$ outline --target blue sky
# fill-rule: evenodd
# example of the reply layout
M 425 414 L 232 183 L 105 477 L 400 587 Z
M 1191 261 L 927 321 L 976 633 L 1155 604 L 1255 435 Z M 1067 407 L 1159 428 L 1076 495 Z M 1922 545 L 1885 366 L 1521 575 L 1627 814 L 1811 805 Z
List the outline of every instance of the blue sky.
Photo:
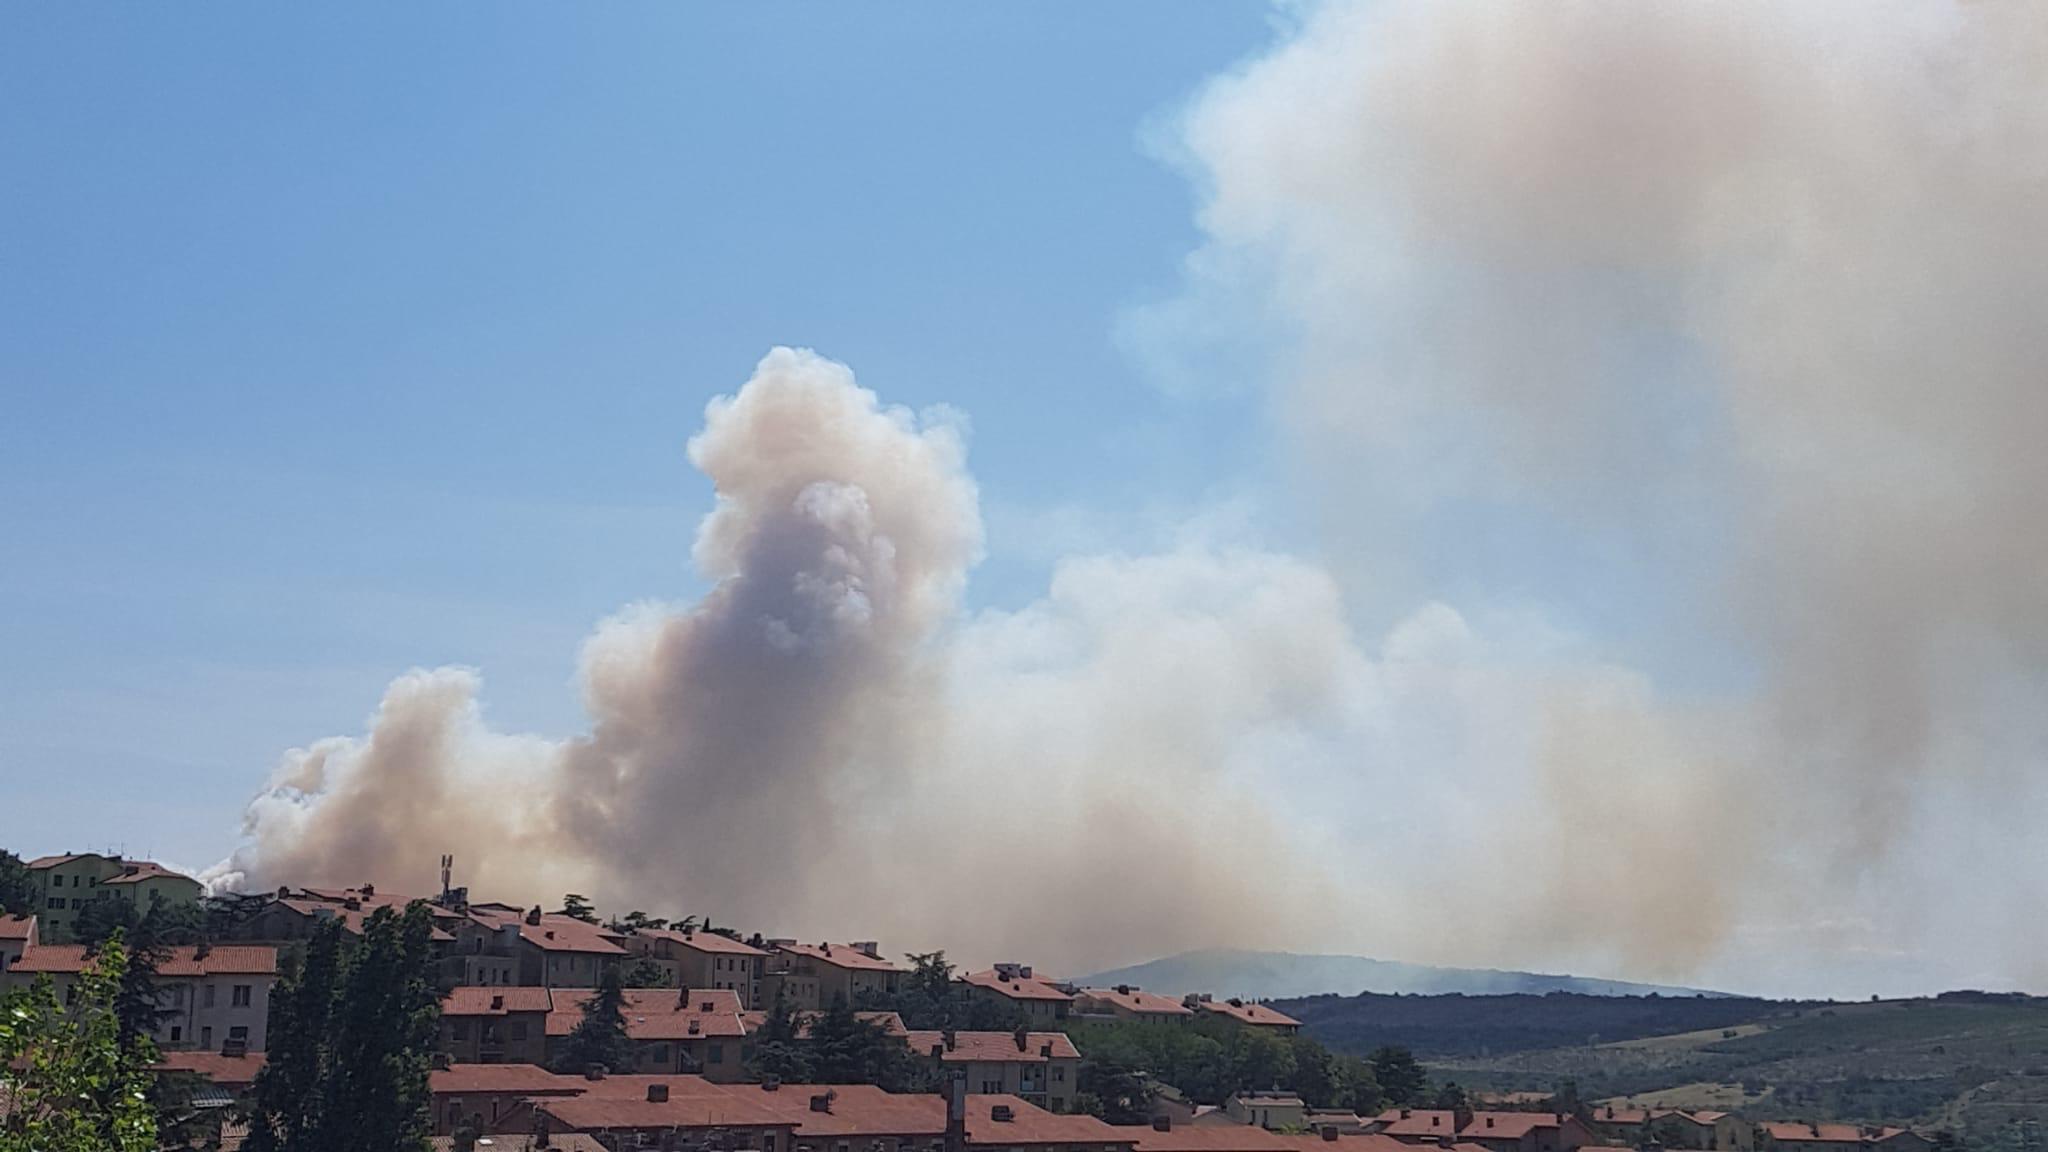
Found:
M 1195 233 L 1193 186 L 1144 143 L 1205 78 L 1271 42 L 1270 9 L 1259 3 L 1110 5 L 608 6 L 600 20 L 562 6 L 92 8 L 14 5 L 0 15 L 0 754 L 0 843 L 28 853 L 103 844 L 203 864 L 230 847 L 242 803 L 286 746 L 357 729 L 392 675 L 417 664 L 478 665 L 497 726 L 562 734 L 581 726 L 570 682 L 577 645 L 597 619 L 636 599 L 692 595 L 687 544 L 710 494 L 681 451 L 709 396 L 734 389 L 771 344 L 806 344 L 848 363 L 890 402 L 964 409 L 992 541 L 973 602 L 1015 604 L 1041 589 L 1054 535 L 1112 538 L 1149 509 L 1190 507 L 1266 471 L 1247 393 L 1171 397 L 1153 386 L 1117 333 L 1128 310 L 1172 293 Z

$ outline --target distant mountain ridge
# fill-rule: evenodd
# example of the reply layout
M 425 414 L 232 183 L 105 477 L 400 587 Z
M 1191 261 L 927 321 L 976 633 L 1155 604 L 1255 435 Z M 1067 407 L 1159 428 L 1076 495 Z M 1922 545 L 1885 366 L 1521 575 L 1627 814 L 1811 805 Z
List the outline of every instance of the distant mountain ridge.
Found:
M 1360 993 L 1500 995 L 1562 992 L 1594 996 L 1724 996 L 1728 994 L 1698 989 L 1575 976 L 1498 970 L 1439 967 L 1343 955 L 1317 955 L 1241 950 L 1197 950 L 1086 976 L 1078 982 L 1096 987 L 1128 983 L 1165 996 L 1199 992 L 1264 999 L 1306 997 L 1327 994 L 1350 996 Z

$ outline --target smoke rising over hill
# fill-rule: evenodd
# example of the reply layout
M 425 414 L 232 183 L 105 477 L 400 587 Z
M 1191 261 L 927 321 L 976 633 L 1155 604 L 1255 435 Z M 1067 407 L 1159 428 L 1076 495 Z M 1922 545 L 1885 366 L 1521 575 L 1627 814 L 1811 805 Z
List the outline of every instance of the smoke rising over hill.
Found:
M 2038 868 L 2048 702 L 2048 329 L 2035 314 L 2048 294 L 2048 17 L 2027 6 L 1387 3 L 1302 7 L 1274 49 L 1206 88 L 1187 110 L 1174 146 L 1206 196 L 1184 296 L 1139 317 L 1140 344 L 1183 372 L 1219 335 L 1259 349 L 1275 432 L 1302 462 L 1289 509 L 1320 534 L 1312 557 L 1198 532 L 1159 554 L 1069 557 L 1042 599 L 1011 612 L 962 612 L 983 532 L 959 421 L 890 409 L 829 360 L 780 349 L 707 417 L 689 452 L 719 492 L 694 554 L 716 587 L 698 604 L 636 606 L 598 628 L 581 662 L 589 733 L 561 743 L 490 730 L 472 671 L 420 670 L 394 681 L 366 734 L 294 751 L 248 811 L 248 840 L 228 866 L 250 883 L 375 881 L 417 888 L 449 850 L 478 889 L 543 900 L 573 887 L 614 905 L 1029 960 L 1068 972 L 1208 946 L 1350 948 L 1418 960 L 1559 967 L 1790 992 L 1819 970 L 1870 988 L 2042 979 Z M 1584 584 L 1612 590 L 1620 625 L 1585 624 Z

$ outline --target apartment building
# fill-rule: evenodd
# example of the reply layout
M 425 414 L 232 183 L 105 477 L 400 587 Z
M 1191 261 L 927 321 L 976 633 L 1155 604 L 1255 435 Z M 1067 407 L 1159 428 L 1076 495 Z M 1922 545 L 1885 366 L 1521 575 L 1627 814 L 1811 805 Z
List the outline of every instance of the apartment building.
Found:
M 119 856 L 94 853 L 77 853 L 41 857 L 26 864 L 36 887 L 35 908 L 40 918 L 39 934 L 45 944 L 71 943 L 78 915 L 90 902 L 103 898 L 122 898 L 146 908 L 153 902 L 176 904 L 197 903 L 205 889 L 198 881 L 148 861 L 127 861 Z
M 548 988 L 494 985 L 453 988 L 441 1001 L 438 1048 L 454 1063 L 511 1064 L 543 1064 L 546 1060 L 547 1022 L 554 1005 Z
M 1224 1019 L 1239 1025 L 1263 1030 L 1278 1034 L 1294 1034 L 1300 1030 L 1300 1022 L 1261 1003 L 1237 998 L 1215 1000 L 1205 993 L 1192 998 L 1188 1003 L 1191 1008 L 1212 1018 Z
M 1548 1112 L 1480 1111 L 1469 1113 L 1461 1127 L 1456 1114 L 1447 1110 L 1397 1109 L 1382 1113 L 1369 1128 L 1371 1132 L 1414 1144 L 1457 1142 L 1479 1146 L 1491 1152 L 1566 1152 L 1600 1142 L 1597 1133 L 1574 1115 Z
M 475 983 L 495 983 L 491 977 L 510 974 L 515 985 L 594 989 L 606 969 L 618 964 L 631 954 L 625 946 L 626 934 L 559 913 L 543 913 L 537 906 L 521 913 L 501 905 L 471 905 L 466 912 L 468 923 L 458 929 L 458 938 L 447 954 L 465 964 L 466 974 L 484 977 Z M 477 951 L 466 951 L 465 942 Z
M 1049 981 L 1036 978 L 1030 965 L 1002 963 L 989 970 L 969 973 L 958 978 L 974 995 L 1006 1004 L 1020 1012 L 1029 1024 L 1035 1026 L 1055 1025 L 1067 1018 L 1075 999 L 1074 995 Z
M 735 1082 L 745 1078 L 747 1028 L 736 992 L 729 989 L 626 989 L 623 1011 L 627 1034 L 634 1047 L 634 1067 L 611 1072 L 648 1074 L 667 1073 L 697 1074 L 714 1083 Z M 558 988 L 551 990 L 552 1008 L 545 1021 L 550 1063 L 584 1016 L 584 1005 L 595 990 Z
M 1194 1019 L 1196 1013 L 1179 999 L 1146 992 L 1132 985 L 1125 984 L 1109 988 L 1080 988 L 1075 994 L 1073 1012 L 1111 1017 L 1123 1022 L 1132 1023 L 1185 1025 Z
M 0 979 L 4 979 L 7 972 L 21 957 L 26 949 L 38 943 L 38 926 L 37 917 L 33 915 L 18 916 L 0 916 Z
M 693 987 L 731 990 L 736 993 L 745 1009 L 766 1007 L 760 997 L 769 953 L 722 933 L 692 929 L 640 929 L 626 939 L 626 945 L 635 956 L 648 959 L 663 971 L 671 988 Z
M 968 1092 L 978 1094 L 1010 1094 L 1055 1113 L 1071 1113 L 1078 1088 L 1080 1054 L 1064 1032 L 918 1031 L 905 1033 L 905 1039 L 914 1055 L 937 1063 L 945 1072 L 963 1072 Z
M 1238 1123 L 1270 1130 L 1299 1130 L 1305 1127 L 1308 1113 L 1306 1104 L 1297 1093 L 1279 1091 L 1248 1091 L 1234 1094 L 1227 1099 L 1223 1107 L 1225 1114 Z
M 848 1004 L 860 1004 L 864 994 L 894 995 L 905 973 L 903 969 L 883 958 L 877 942 L 807 945 L 788 940 L 769 941 L 771 947 L 762 981 L 762 1006 L 771 1008 L 779 995 L 792 1010 L 822 1010 L 843 999 Z
M 158 1046 L 166 1050 L 187 1049 L 227 1052 L 261 1051 L 266 1048 L 269 997 L 277 978 L 277 949 L 262 945 L 198 946 L 173 947 L 157 968 L 156 981 L 160 1003 L 166 1013 L 153 1033 Z M 75 982 L 92 960 L 84 945 L 40 944 L 27 948 L 5 975 L 10 986 L 21 986 L 46 973 L 51 979 L 58 995 L 67 1004 L 75 994 Z

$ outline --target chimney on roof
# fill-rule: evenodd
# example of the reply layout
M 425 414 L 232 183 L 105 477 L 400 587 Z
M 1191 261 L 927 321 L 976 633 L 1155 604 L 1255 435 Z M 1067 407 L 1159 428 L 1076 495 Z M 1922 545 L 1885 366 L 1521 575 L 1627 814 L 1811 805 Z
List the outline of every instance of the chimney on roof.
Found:
M 1130 985 L 1126 984 L 1119 984 L 1115 986 L 1115 991 L 1120 995 L 1128 996 L 1132 990 Z
M 430 1067 L 435 1070 L 446 1070 L 452 1063 L 450 1054 L 442 1051 L 436 1051 L 430 1054 Z
M 957 1032 L 951 1029 L 947 1029 L 942 1032 L 942 1039 L 944 1046 L 947 1051 L 951 1051 L 955 1049 L 957 1040 Z
M 554 930 L 545 930 L 544 934 L 546 939 L 551 940 L 555 939 L 556 934 L 555 934 Z
M 1404 1120 L 1410 1118 L 1412 1113 L 1410 1109 L 1405 1108 L 1401 1109 L 1399 1118 Z
M 951 1073 L 946 1086 L 947 1116 L 942 1145 L 942 1152 L 964 1152 L 966 1145 L 966 1101 L 967 1093 L 966 1074 L 964 1070 Z
M 829 1089 L 825 1092 L 813 1094 L 809 1101 L 809 1107 L 812 1112 L 829 1114 L 832 1110 L 832 1105 L 836 1095 L 836 1091 Z
M 941 1041 L 932 1045 L 930 1054 L 935 1059 L 940 1059 L 947 1046 Z
M 205 959 L 210 953 L 213 948 L 209 939 L 203 937 L 194 945 L 194 961 Z
M 604 1064 L 598 1063 L 593 1063 L 586 1066 L 585 1073 L 586 1081 L 600 1081 L 606 1078 L 608 1070 Z
M 1172 1128 L 1172 1115 L 1163 1113 L 1153 1117 L 1151 1123 L 1152 1130 L 1160 1132 L 1170 1132 Z
M 1494 1127 L 1495 1121 L 1494 1117 L 1489 1115 L 1485 1119 L 1485 1126 L 1490 1129 Z
M 1339 1136 L 1338 1129 L 1333 1125 L 1325 1125 L 1320 1128 L 1320 1135 L 1322 1140 L 1326 1142 L 1334 1142 L 1338 1140 Z
M 669 1099 L 669 1085 L 665 1083 L 651 1083 L 647 1085 L 646 1096 L 647 1101 L 653 1103 L 666 1103 Z
M 1028 1031 L 1024 1028 L 1020 1027 L 1015 1032 L 1013 1036 L 1018 1052 L 1024 1052 L 1028 1051 L 1028 1044 L 1029 1036 Z
M 1008 1104 L 994 1104 L 991 1109 L 991 1119 L 996 1122 L 1005 1123 L 1014 1121 L 1014 1109 Z
M 491 1011 L 499 1011 L 503 1009 L 504 1005 L 504 998 L 502 994 L 495 994 L 491 997 L 490 1008 Z
M 761 1083 L 762 1090 L 766 1092 L 773 1092 L 778 1091 L 781 1085 L 781 1081 L 779 1076 L 772 1074 L 764 1076 Z
M 374 884 L 365 882 L 361 887 L 360 891 L 363 896 L 375 896 L 375 891 Z
M 343 904 L 344 908 L 351 910 L 360 910 L 361 906 L 361 902 L 358 897 L 350 896 L 344 899 Z
M 290 892 L 290 887 L 281 885 L 277 891 L 276 899 L 282 900 L 289 898 Z
M 540 908 L 537 904 L 529 910 L 525 916 L 525 924 L 536 926 L 541 923 L 541 919 L 542 913 Z

